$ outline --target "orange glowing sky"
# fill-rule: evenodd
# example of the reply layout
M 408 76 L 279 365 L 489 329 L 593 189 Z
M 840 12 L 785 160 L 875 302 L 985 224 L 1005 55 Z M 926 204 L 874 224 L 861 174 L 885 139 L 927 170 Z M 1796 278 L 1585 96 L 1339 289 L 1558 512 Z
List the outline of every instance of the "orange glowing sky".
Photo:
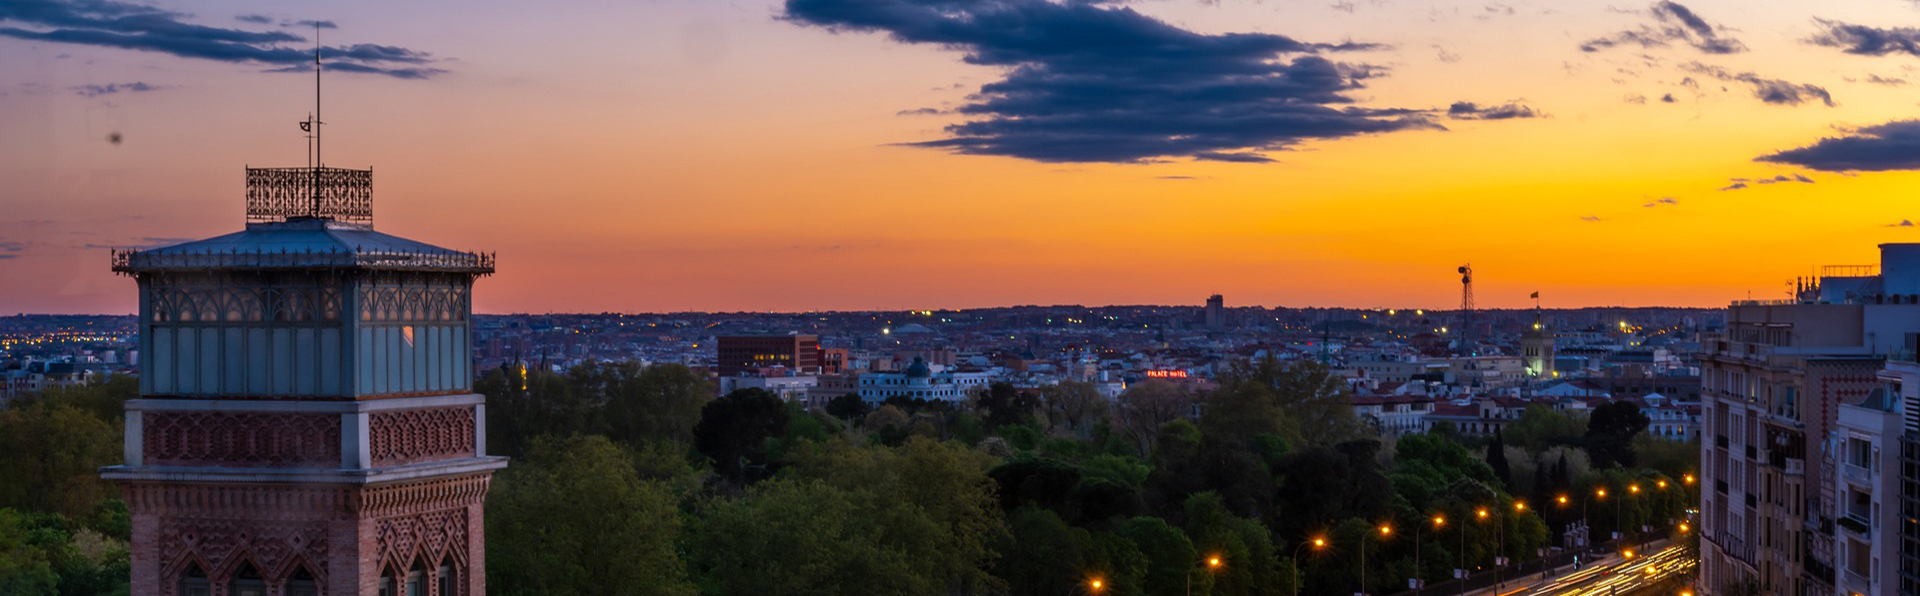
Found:
M 1861 127 L 1915 117 L 1920 57 L 1859 55 L 1808 43 L 1826 19 L 1886 28 L 1920 26 L 1920 8 L 1905 0 L 1861 0 L 1828 6 L 1788 0 L 1695 0 L 1683 3 L 1748 51 L 1709 55 L 1682 44 L 1582 52 L 1581 42 L 1652 24 L 1647 4 L 1588 2 L 1176 0 L 1130 2 L 1121 6 L 1197 33 L 1261 32 L 1317 42 L 1369 41 L 1391 47 L 1336 56 L 1385 70 L 1348 95 L 1364 106 L 1439 110 L 1456 101 L 1526 104 L 1544 117 L 1504 120 L 1433 119 L 1441 128 L 1322 140 L 1262 152 L 1274 163 L 1216 163 L 1179 157 L 1135 163 L 1049 163 L 901 145 L 942 138 L 961 114 L 904 115 L 915 108 L 953 109 L 1005 70 L 962 62 L 962 51 L 785 21 L 781 1 L 656 0 L 632 2 L 292 2 L 271 4 L 274 19 L 325 18 L 339 23 L 324 42 L 392 44 L 430 53 L 441 74 L 422 80 L 337 72 L 326 79 L 327 164 L 375 168 L 378 229 L 453 248 L 498 251 L 499 274 L 481 282 L 475 305 L 480 312 L 915 309 L 1027 304 L 1195 303 L 1218 292 L 1232 305 L 1445 307 L 1457 302 L 1456 264 L 1473 263 L 1481 306 L 1518 308 L 1537 289 L 1550 305 L 1721 305 L 1732 299 L 1781 296 L 1784 280 L 1824 264 L 1873 263 L 1876 243 L 1920 241 L 1914 197 L 1920 180 L 1912 171 L 1837 172 L 1753 160 Z M 107 249 L 213 236 L 240 228 L 242 166 L 301 165 L 306 151 L 294 123 L 311 110 L 311 75 L 265 73 L 262 65 L 0 36 L 0 313 L 132 312 L 134 285 L 108 271 Z M 1827 89 L 1835 103 L 1766 104 L 1747 85 L 1686 71 L 1690 62 Z M 220 27 L 274 29 L 233 20 L 260 6 L 235 0 L 168 5 L 186 21 Z M 1734 179 L 1798 174 L 1814 180 L 1721 191 Z M 81 86 L 134 82 L 159 89 L 82 96 Z

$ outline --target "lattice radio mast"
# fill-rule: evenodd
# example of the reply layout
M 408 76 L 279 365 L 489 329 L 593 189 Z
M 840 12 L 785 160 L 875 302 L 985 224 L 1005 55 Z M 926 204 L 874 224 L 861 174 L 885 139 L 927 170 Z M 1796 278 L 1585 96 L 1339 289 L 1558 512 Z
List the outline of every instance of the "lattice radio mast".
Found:
M 1474 320 L 1476 315 L 1473 293 L 1473 271 L 1470 263 L 1457 267 L 1457 272 L 1461 275 L 1462 291 L 1458 340 L 1459 344 L 1458 351 L 1461 355 L 1470 356 L 1476 355 L 1474 349 Z

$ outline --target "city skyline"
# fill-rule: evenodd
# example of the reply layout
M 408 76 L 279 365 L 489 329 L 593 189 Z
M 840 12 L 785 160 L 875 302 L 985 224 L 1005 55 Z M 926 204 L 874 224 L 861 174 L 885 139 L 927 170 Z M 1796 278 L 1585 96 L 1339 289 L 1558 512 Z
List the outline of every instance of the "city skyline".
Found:
M 1898 201 L 1918 165 L 1907 122 L 1915 6 L 1892 0 L 1828 7 L 1717 1 L 1603 4 L 1405 2 L 1265 3 L 954 3 L 954 14 L 916 14 L 918 3 L 886 2 L 892 13 L 798 0 L 728 4 L 663 2 L 598 7 L 275 5 L 273 13 L 226 1 L 172 5 L 23 3 L 0 12 L 0 113 L 13 133 L 0 141 L 0 175 L 8 180 L 0 241 L 0 313 L 131 313 L 132 297 L 104 266 L 108 247 L 153 246 L 235 230 L 241 166 L 300 165 L 304 151 L 296 123 L 311 110 L 311 77 L 261 71 L 302 70 L 313 32 L 299 21 L 328 20 L 328 165 L 380 170 L 382 231 L 510 255 L 476 312 L 907 310 L 1027 304 L 1189 304 L 1214 291 L 1239 305 L 1453 308 L 1460 298 L 1452 267 L 1472 261 L 1482 307 L 1523 308 L 1538 290 L 1555 306 L 1722 306 L 1732 299 L 1783 297 L 1782 282 L 1823 265 L 1871 262 L 1874 243 L 1912 241 L 1914 218 Z M 1098 111 L 1072 94 L 1071 81 L 1093 80 L 1141 106 L 1120 124 L 1088 123 Z M 1259 122 L 1232 119 L 1275 102 L 1303 117 Z M 1162 79 L 1219 92 L 1197 99 L 1145 84 Z M 1091 29 L 1118 41 L 1093 48 L 1071 34 Z

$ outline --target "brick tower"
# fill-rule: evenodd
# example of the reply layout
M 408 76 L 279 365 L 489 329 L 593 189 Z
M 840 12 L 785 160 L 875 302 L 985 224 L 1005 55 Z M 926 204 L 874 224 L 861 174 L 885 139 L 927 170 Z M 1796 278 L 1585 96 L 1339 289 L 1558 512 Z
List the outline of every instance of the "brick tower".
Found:
M 103 476 L 121 484 L 131 513 L 132 594 L 157 596 L 478 596 L 484 594 L 483 501 L 492 472 L 507 465 L 504 458 L 485 455 L 484 397 L 472 393 L 470 291 L 476 278 L 494 272 L 492 255 L 449 250 L 377 232 L 372 227 L 371 171 L 315 166 L 246 170 L 246 230 L 205 240 L 146 250 L 114 252 L 113 269 L 138 281 L 140 310 L 141 398 L 126 403 L 125 464 L 103 469 Z

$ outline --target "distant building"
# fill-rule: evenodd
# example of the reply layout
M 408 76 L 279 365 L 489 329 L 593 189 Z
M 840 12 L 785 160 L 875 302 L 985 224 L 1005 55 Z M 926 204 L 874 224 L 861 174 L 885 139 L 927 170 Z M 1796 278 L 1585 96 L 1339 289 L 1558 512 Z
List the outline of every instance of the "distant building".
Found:
M 817 335 L 783 335 L 722 336 L 717 339 L 716 372 L 722 377 L 731 377 L 768 367 L 783 366 L 802 374 L 819 374 L 822 368 L 822 354 Z
M 1427 415 L 1433 412 L 1433 399 L 1421 396 L 1395 395 L 1382 397 L 1360 396 L 1350 398 L 1355 415 L 1371 423 L 1379 434 L 1386 436 L 1397 436 L 1402 434 L 1423 432 L 1427 430 Z
M 984 372 L 956 372 L 949 368 L 936 371 L 934 367 L 922 359 L 916 358 L 901 372 L 872 372 L 859 375 L 858 393 L 862 400 L 871 404 L 881 402 L 893 397 L 934 401 L 960 402 L 966 400 L 974 389 L 983 388 L 990 382 L 991 374 Z
M 798 402 L 809 408 L 814 406 L 811 396 L 812 390 L 818 386 L 820 377 L 811 375 L 799 376 L 771 376 L 743 375 L 719 377 L 718 387 L 722 395 L 738 390 L 751 388 L 765 390 L 788 402 Z
M 851 358 L 851 351 L 845 348 L 824 348 L 820 350 L 821 356 L 821 374 L 836 375 L 846 372 Z
M 1555 337 L 1552 329 L 1543 322 L 1540 311 L 1536 309 L 1533 323 L 1522 333 L 1521 346 L 1524 373 L 1528 378 L 1537 379 L 1556 377 L 1555 364 Z
M 1219 294 L 1214 294 L 1207 299 L 1203 315 L 1203 326 L 1207 329 L 1215 330 L 1225 328 L 1227 324 L 1223 296 Z
M 1505 398 L 1479 398 L 1466 405 L 1440 404 L 1422 418 L 1426 423 L 1426 430 L 1431 430 L 1436 423 L 1445 422 L 1452 424 L 1455 430 L 1463 435 L 1476 436 L 1490 436 L 1504 428 L 1508 424 L 1519 419 L 1527 404 L 1517 399 Z

